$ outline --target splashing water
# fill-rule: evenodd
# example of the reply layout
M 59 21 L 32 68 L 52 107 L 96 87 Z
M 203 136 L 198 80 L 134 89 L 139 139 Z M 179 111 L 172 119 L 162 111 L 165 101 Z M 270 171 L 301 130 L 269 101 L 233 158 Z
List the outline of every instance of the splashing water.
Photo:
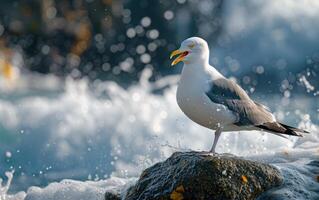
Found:
M 128 177 L 137 177 L 142 169 L 168 157 L 173 151 L 190 150 L 208 150 L 213 138 L 212 131 L 201 127 L 185 117 L 176 104 L 175 96 L 177 77 L 173 76 L 162 79 L 154 83 L 148 81 L 152 71 L 146 69 L 142 74 L 140 82 L 125 90 L 113 82 L 106 82 L 96 81 L 91 84 L 85 79 L 81 80 L 66 79 L 64 84 L 58 83 L 62 81 L 51 76 L 45 77 L 30 76 L 24 78 L 32 81 L 20 80 L 28 84 L 14 90 L 6 90 L 6 95 L 0 98 L 0 121 L 3 122 L 0 127 L 1 144 L 0 149 L 4 158 L 0 169 L 2 174 L 15 168 L 15 178 L 10 190 L 15 191 L 28 189 L 26 193 L 22 192 L 12 195 L 12 199 L 42 199 L 43 195 L 50 196 L 54 199 L 54 195 L 63 188 L 70 192 L 63 195 L 74 195 L 74 200 L 79 196 L 79 191 L 98 196 L 94 199 L 99 199 L 106 188 L 102 183 L 107 183 L 118 189 L 123 187 L 129 181 Z M 300 119 L 299 127 L 307 129 L 312 133 L 302 138 L 292 138 L 288 140 L 269 134 L 262 134 L 258 131 L 222 134 L 216 151 L 233 153 L 242 156 L 248 156 L 281 166 L 286 171 L 290 171 L 289 163 L 297 162 L 306 162 L 297 166 L 301 174 L 306 169 L 307 161 L 318 159 L 318 127 L 310 121 L 313 115 L 303 114 L 301 106 L 298 111 L 290 110 L 294 115 Z M 287 117 L 285 107 L 279 104 L 275 109 L 277 116 Z M 12 174 L 9 182 L 1 191 L 2 198 L 10 199 L 7 193 L 12 178 Z M 52 183 L 67 178 L 82 180 L 94 180 L 85 182 L 64 180 L 59 183 Z M 50 83 L 41 87 L 37 83 L 37 78 Z M 114 176 L 122 177 L 122 183 L 114 182 Z M 44 186 L 50 184 L 45 188 L 29 187 L 33 185 Z M 279 159 L 273 161 L 272 156 Z M 306 101 L 300 98 L 299 102 Z M 304 103 L 303 108 L 309 104 Z M 83 188 L 92 188 L 87 190 Z
M 4 186 L 3 183 L 2 185 L 3 179 L 0 179 L 0 200 L 22 200 L 24 199 L 26 195 L 25 192 L 21 192 L 17 193 L 14 195 L 9 195 L 8 192 L 9 189 L 13 178 L 14 171 L 10 172 L 5 172 L 5 174 L 7 178 L 7 182 Z
M 0 199 L 3 200 L 1 199 L 5 200 L 6 199 L 6 195 L 8 191 L 13 177 L 13 173 L 7 172 L 5 174 L 8 179 L 7 183 L 3 186 L 2 184 L 3 180 L 1 178 L 0 181 Z

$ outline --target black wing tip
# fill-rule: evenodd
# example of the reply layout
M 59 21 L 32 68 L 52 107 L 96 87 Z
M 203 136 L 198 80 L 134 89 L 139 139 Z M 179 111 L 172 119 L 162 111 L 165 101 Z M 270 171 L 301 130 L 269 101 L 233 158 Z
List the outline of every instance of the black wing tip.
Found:
M 270 123 L 267 123 L 260 125 L 255 126 L 264 130 L 276 133 L 288 135 L 293 136 L 302 137 L 304 136 L 300 133 L 309 133 L 309 132 L 304 130 L 292 127 L 281 123 L 274 122 Z
M 284 134 L 292 136 L 303 137 L 303 135 L 294 130 L 288 129 L 281 134 Z
M 287 129 L 294 131 L 294 132 L 307 133 L 309 134 L 310 132 L 305 130 L 293 127 L 282 123 L 279 123 L 280 125 Z

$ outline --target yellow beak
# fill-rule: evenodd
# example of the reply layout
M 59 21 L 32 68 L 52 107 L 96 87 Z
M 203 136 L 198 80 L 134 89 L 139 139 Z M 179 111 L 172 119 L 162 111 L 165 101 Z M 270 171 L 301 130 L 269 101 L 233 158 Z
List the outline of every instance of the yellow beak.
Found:
M 188 55 L 188 51 L 186 51 L 176 50 L 172 52 L 170 56 L 170 58 L 171 60 L 174 56 L 179 55 L 176 59 L 175 58 L 171 64 L 171 66 L 173 66 L 180 62 L 184 60 L 185 56 Z

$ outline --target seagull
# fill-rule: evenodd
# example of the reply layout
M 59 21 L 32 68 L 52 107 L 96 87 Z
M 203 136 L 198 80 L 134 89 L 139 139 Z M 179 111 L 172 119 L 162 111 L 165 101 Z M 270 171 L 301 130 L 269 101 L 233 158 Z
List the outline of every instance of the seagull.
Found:
M 192 37 L 183 41 L 179 49 L 172 52 L 169 59 L 176 57 L 171 64 L 173 66 L 180 62 L 184 63 L 183 69 L 181 75 L 176 94 L 176 99 L 179 106 L 186 116 L 196 123 L 209 129 L 215 130 L 215 135 L 212 147 L 209 152 L 214 153 L 219 138 L 222 132 L 249 130 L 257 130 L 269 132 L 279 136 L 286 137 L 281 134 L 302 137 L 302 133 L 308 133 L 307 131 L 283 124 L 277 121 L 274 116 L 267 107 L 252 100 L 244 90 L 237 84 L 233 81 L 225 77 L 212 66 L 209 63 L 209 48 L 207 43 L 204 39 L 197 37 Z

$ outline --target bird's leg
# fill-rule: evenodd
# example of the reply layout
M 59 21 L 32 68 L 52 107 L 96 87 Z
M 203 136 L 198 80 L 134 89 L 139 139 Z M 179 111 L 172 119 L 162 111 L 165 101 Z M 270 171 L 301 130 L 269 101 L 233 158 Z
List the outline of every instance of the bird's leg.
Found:
M 210 151 L 210 153 L 215 153 L 215 150 L 217 143 L 222 131 L 222 129 L 220 126 L 215 132 L 214 142 L 213 143 L 212 147 Z

